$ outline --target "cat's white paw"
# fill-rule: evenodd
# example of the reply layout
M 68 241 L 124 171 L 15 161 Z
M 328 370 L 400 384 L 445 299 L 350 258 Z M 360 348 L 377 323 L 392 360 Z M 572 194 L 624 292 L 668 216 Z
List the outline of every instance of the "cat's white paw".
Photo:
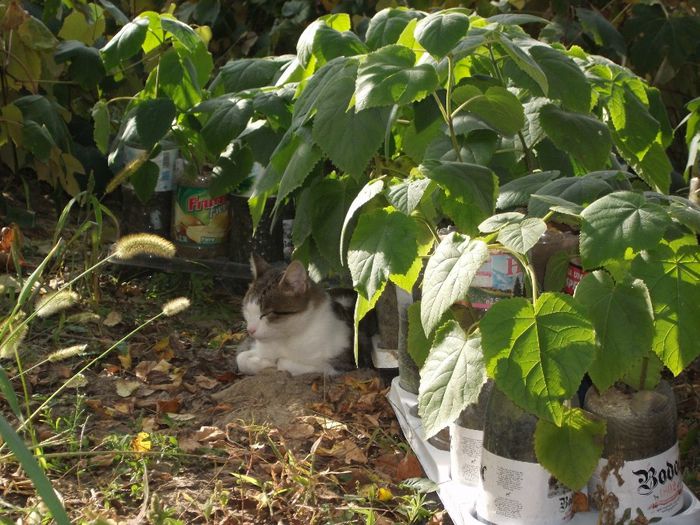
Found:
M 249 350 L 238 354 L 236 360 L 239 372 L 248 375 L 254 375 L 266 368 L 273 367 L 276 365 L 275 361 L 267 358 L 261 357 L 258 353 L 253 350 Z

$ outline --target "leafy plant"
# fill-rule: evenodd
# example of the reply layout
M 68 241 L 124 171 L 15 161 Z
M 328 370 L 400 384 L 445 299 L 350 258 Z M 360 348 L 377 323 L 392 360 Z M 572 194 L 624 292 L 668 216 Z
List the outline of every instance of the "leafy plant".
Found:
M 296 213 L 293 235 L 297 255 L 321 272 L 339 271 L 346 264 L 358 295 L 356 323 L 373 307 L 388 281 L 411 291 L 424 267 L 419 322 L 432 348 L 423 367 L 418 406 L 428 435 L 436 433 L 476 399 L 487 374 L 522 407 L 540 417 L 539 439 L 562 434 L 588 452 L 567 464 L 552 455 L 541 459 L 553 473 L 570 485 L 581 485 L 596 464 L 602 427 L 583 412 L 562 403 L 574 393 L 585 372 L 599 368 L 595 383 L 604 386 L 625 374 L 608 368 L 597 345 L 614 345 L 615 333 L 601 333 L 600 320 L 591 315 L 584 297 L 587 287 L 599 285 L 612 304 L 639 304 L 644 291 L 634 279 L 654 279 L 640 268 L 649 251 L 665 238 L 672 253 L 661 257 L 671 267 L 679 256 L 670 232 L 686 240 L 696 214 L 686 201 L 664 196 L 670 188 L 671 165 L 665 152 L 674 135 L 657 91 L 625 68 L 574 46 L 569 48 L 532 39 L 519 25 L 547 23 L 530 15 L 497 15 L 485 18 L 459 8 L 428 13 L 406 8 L 387 8 L 370 19 L 364 40 L 354 34 L 347 15 L 326 15 L 309 26 L 298 41 L 297 54 L 282 73 L 269 76 L 272 91 L 297 81 L 291 121 L 252 190 L 251 205 L 271 195 L 295 201 Z M 549 290 L 541 293 L 527 255 L 552 219 L 582 225 L 581 250 L 586 268 L 606 267 L 612 277 L 594 273 L 575 299 Z M 472 278 L 494 249 L 511 253 L 527 271 L 530 297 L 502 301 L 480 322 L 461 325 L 451 314 L 453 303 L 466 300 Z M 665 351 L 655 348 L 677 374 L 693 351 Z M 659 291 L 656 326 L 671 299 Z M 683 265 L 692 265 L 692 248 L 682 248 Z M 271 60 L 247 64 L 257 73 Z M 448 224 L 456 231 L 439 236 L 438 229 Z M 652 332 L 651 328 L 639 332 L 640 339 Z

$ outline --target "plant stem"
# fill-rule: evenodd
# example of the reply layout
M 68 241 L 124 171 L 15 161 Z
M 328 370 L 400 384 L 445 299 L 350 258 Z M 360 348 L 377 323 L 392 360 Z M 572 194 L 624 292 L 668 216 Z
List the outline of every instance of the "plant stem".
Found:
M 530 172 L 534 170 L 534 163 L 531 150 L 527 145 L 524 137 L 522 131 L 518 131 L 518 136 L 523 148 L 527 168 Z
M 450 134 L 451 139 L 458 161 L 462 162 L 461 152 L 458 144 L 451 112 L 451 100 L 453 84 L 453 70 L 452 55 L 447 55 L 448 67 L 448 75 L 446 91 L 446 99 L 444 115 L 445 115 Z

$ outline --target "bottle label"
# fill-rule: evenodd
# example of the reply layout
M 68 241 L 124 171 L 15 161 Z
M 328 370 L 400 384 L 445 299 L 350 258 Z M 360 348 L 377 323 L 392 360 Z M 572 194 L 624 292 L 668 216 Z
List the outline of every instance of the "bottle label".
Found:
M 158 178 L 154 192 L 161 192 L 172 191 L 174 184 L 174 176 L 175 166 L 178 155 L 177 149 L 164 149 L 150 161 L 158 165 Z M 127 164 L 139 156 L 144 154 L 145 150 L 128 146 L 124 146 L 124 153 Z
M 207 188 L 202 188 L 183 186 L 177 186 L 175 192 L 175 198 L 173 214 L 173 237 L 176 242 L 189 243 L 200 245 L 219 245 L 225 242 L 229 231 L 230 219 L 229 212 L 230 202 L 228 194 L 215 197 L 211 196 Z
M 577 262 L 580 262 L 580 260 L 570 262 L 567 270 L 565 286 L 563 292 L 570 295 L 573 295 L 578 284 L 587 273 L 582 268 Z
M 483 448 L 480 474 L 483 492 L 477 500 L 476 507 L 477 514 L 488 521 L 501 525 L 548 525 L 565 522 L 573 518 L 573 492 L 561 483 L 539 464 L 513 460 L 500 457 Z
M 679 448 L 677 443 L 669 449 L 653 457 L 631 461 L 626 461 L 618 471 L 625 484 L 619 486 L 616 476 L 612 473 L 607 477 L 604 487 L 606 493 L 613 492 L 618 499 L 619 505 L 615 513 L 617 519 L 621 518 L 626 508 L 631 509 L 632 516 L 636 516 L 636 508 L 641 509 L 646 518 L 671 516 L 682 510 L 683 504 L 683 487 L 682 474 L 679 467 Z M 588 483 L 589 494 L 595 494 L 598 487 L 603 487 L 601 476 L 601 471 L 608 463 L 607 459 L 601 459 L 595 472 Z
M 476 486 L 479 484 L 479 476 L 483 439 L 483 431 L 474 429 L 465 428 L 453 423 L 450 427 L 451 442 L 450 446 L 451 474 L 453 480 L 469 485 Z
M 512 292 L 518 282 L 522 282 L 523 278 L 523 272 L 517 260 L 512 256 L 506 253 L 492 252 L 486 262 L 482 264 L 472 282 L 471 286 L 477 288 L 488 288 L 503 291 Z

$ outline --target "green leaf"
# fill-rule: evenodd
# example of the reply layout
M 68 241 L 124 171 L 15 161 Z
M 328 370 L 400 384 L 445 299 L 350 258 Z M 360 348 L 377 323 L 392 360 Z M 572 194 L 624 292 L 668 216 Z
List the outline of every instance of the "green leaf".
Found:
M 421 179 L 406 179 L 388 186 L 385 193 L 389 203 L 404 214 L 409 215 L 416 209 L 428 188 L 431 183 L 429 179 L 419 178 Z
M 573 254 L 566 251 L 558 251 L 550 257 L 547 262 L 544 279 L 543 291 L 560 291 L 565 287 L 571 258 Z
M 566 409 L 560 427 L 542 419 L 538 420 L 535 432 L 535 452 L 539 463 L 555 476 L 560 481 L 573 490 L 578 490 L 584 487 L 595 470 L 602 453 L 606 428 L 605 420 L 593 419 L 591 415 L 578 408 Z
M 356 86 L 356 107 L 358 111 L 379 106 L 402 105 L 423 99 L 438 86 L 438 77 L 435 67 L 430 64 L 424 64 L 416 65 L 416 57 L 413 51 L 400 45 L 389 45 L 367 55 L 359 67 Z
M 527 206 L 531 195 L 549 182 L 555 179 L 560 175 L 558 171 L 546 171 L 537 173 L 531 173 L 515 179 L 501 186 L 497 200 L 496 207 L 501 210 L 519 207 Z
M 233 93 L 249 89 L 271 86 L 283 67 L 289 64 L 291 59 L 288 55 L 280 57 L 248 58 L 231 60 L 221 67 L 217 75 L 212 82 L 209 90 L 214 91 L 218 88 L 222 89 L 225 93 Z
M 336 270 L 340 270 L 340 241 L 342 225 L 347 211 L 357 194 L 359 189 L 357 183 L 350 177 L 345 176 L 340 178 L 324 178 L 313 188 L 312 207 L 312 236 L 320 252 Z M 367 296 L 369 300 L 373 296 Z
M 334 164 L 347 173 L 358 177 L 362 175 L 372 157 L 383 143 L 389 116 L 389 108 L 374 108 L 356 112 L 348 108 L 354 95 L 357 64 L 350 64 L 333 77 L 333 81 L 324 91 L 324 95 L 316 105 L 317 112 L 313 121 L 312 135 L 315 141 L 328 156 Z
M 500 229 L 498 233 L 497 240 L 505 247 L 518 253 L 525 254 L 535 245 L 547 229 L 547 225 L 543 220 L 536 218 L 526 218 L 521 222 L 509 224 Z
M 587 308 L 595 329 L 599 346 L 594 360 L 589 369 L 590 377 L 597 388 L 602 392 L 611 386 L 625 374 L 632 364 L 641 360 L 651 349 L 653 334 L 653 312 L 648 290 L 642 281 L 624 282 L 615 283 L 605 271 L 596 271 L 585 276 L 576 288 L 575 298 Z
M 117 66 L 121 62 L 134 56 L 140 51 L 141 47 L 145 40 L 149 24 L 148 18 L 138 18 L 123 26 L 105 46 L 100 49 L 104 63 L 105 69 L 109 70 Z
M 109 147 L 110 125 L 110 117 L 107 103 L 103 100 L 99 100 L 92 109 L 91 113 L 94 123 L 94 130 L 93 135 L 96 146 L 103 155 L 107 155 Z
M 71 150 L 71 141 L 68 129 L 60 113 L 65 109 L 41 95 L 28 95 L 14 100 L 14 105 L 21 110 L 24 121 L 33 121 L 47 129 L 53 140 L 59 148 L 65 151 Z
M 504 33 L 496 32 L 493 35 L 516 65 L 520 69 L 533 79 L 538 85 L 544 95 L 548 95 L 549 88 L 547 78 L 544 72 L 536 61 L 516 42 L 512 40 Z
M 140 100 L 126 115 L 126 120 L 121 137 L 124 142 L 140 146 L 146 149 L 150 149 L 168 133 L 176 114 L 176 108 L 172 101 L 166 98 Z
M 427 161 L 419 166 L 419 170 L 423 175 L 436 182 L 445 192 L 446 198 L 441 202 L 442 207 L 460 230 L 470 232 L 475 231 L 478 224 L 493 213 L 497 189 L 497 176 L 488 168 L 472 164 L 444 161 Z
M 195 53 L 202 42 L 201 38 L 190 26 L 168 14 L 161 14 L 161 26 L 163 30 L 168 32 L 174 36 L 190 53 Z
M 580 8 L 576 8 L 576 14 L 585 33 L 592 37 L 596 45 L 612 50 L 621 58 L 627 55 L 625 40 L 612 23 L 606 19 L 606 17 L 596 10 Z
M 539 113 L 541 125 L 552 142 L 560 149 L 570 154 L 586 169 L 590 171 L 604 168 L 608 162 L 612 145 L 610 134 L 607 127 L 603 123 L 588 115 L 566 111 L 549 104 L 541 108 Z
M 562 101 L 563 106 L 576 112 L 587 113 L 591 108 L 591 87 L 585 75 L 575 62 L 564 53 L 551 47 L 537 45 L 529 49 L 530 54 L 545 73 L 549 88 L 548 96 Z
M 212 154 L 217 155 L 227 147 L 246 127 L 253 113 L 253 102 L 249 99 L 242 99 L 231 96 L 226 96 L 221 105 L 218 106 L 210 116 L 201 130 L 201 134 L 209 150 Z
M 523 106 L 515 95 L 503 87 L 497 86 L 489 87 L 483 95 L 474 86 L 463 86 L 455 90 L 455 104 L 465 103 L 462 109 L 474 114 L 487 124 L 504 135 L 514 135 L 524 127 L 525 121 Z
M 615 188 L 603 179 L 589 175 L 581 177 L 565 177 L 554 180 L 546 184 L 534 192 L 528 204 L 528 210 L 531 215 L 542 217 L 547 213 L 553 204 L 561 204 L 572 203 L 584 206 L 607 194 L 611 193 Z M 554 196 L 554 200 L 545 198 Z
M 418 11 L 398 7 L 400 8 L 384 8 L 373 16 L 369 23 L 366 34 L 366 44 L 373 50 L 383 47 L 387 45 L 397 43 L 399 37 L 410 21 L 414 19 L 420 19 L 425 15 Z
M 477 402 L 482 387 L 486 380 L 484 365 L 479 336 L 474 334 L 467 336 L 456 321 L 450 320 L 436 334 L 432 349 L 420 371 L 421 376 L 418 399 L 418 410 L 426 437 L 431 437 L 455 420 L 466 406 Z
M 23 421 L 23 417 L 18 398 L 10 380 L 3 367 L 0 366 L 0 392 L 15 416 L 19 421 Z M 7 338 L 3 340 L 3 347 L 8 344 Z M 16 338 L 19 333 L 18 331 L 12 336 L 12 340 Z M 6 334 L 9 335 L 10 331 Z
M 129 23 L 128 17 L 113 3 L 109 1 L 105 0 L 98 0 L 99 2 L 104 8 L 114 19 L 117 25 L 123 26 Z
M 513 225 L 521 223 L 525 218 L 524 214 L 517 212 L 507 212 L 493 215 L 481 223 L 478 227 L 479 231 L 483 233 L 489 233 L 496 232 L 509 225 Z
M 373 199 L 383 191 L 384 185 L 384 181 L 380 179 L 372 179 L 362 188 L 350 205 L 344 218 L 341 230 L 340 245 L 340 257 L 341 263 L 343 262 L 345 249 L 345 237 L 348 227 L 358 210 Z
M 422 368 L 430 352 L 432 344 L 432 340 L 427 337 L 423 329 L 420 316 L 420 301 L 415 301 L 408 308 L 408 322 L 407 345 L 407 351 L 419 369 Z
M 621 191 L 602 197 L 586 208 L 582 213 L 582 222 L 580 240 L 581 259 L 585 268 L 594 268 L 609 260 L 623 257 L 627 248 L 632 248 L 635 252 L 656 247 L 663 236 L 671 221 L 663 207 L 647 201 L 643 194 L 626 191 Z
M 404 274 L 409 270 L 416 258 L 418 249 L 416 238 L 419 234 L 418 228 L 413 220 L 400 212 L 388 208 L 374 210 L 368 213 L 361 215 L 350 242 L 348 257 L 348 264 L 353 280 L 353 287 L 364 297 L 371 300 L 380 292 L 391 274 Z
M 50 482 L 34 456 L 6 419 L 0 413 L 0 435 L 19 462 L 27 476 L 31 479 L 43 501 L 58 525 L 70 525 L 71 522 L 67 515 Z
M 88 47 L 82 42 L 74 40 L 60 42 L 54 57 L 57 63 L 62 63 L 66 61 L 70 61 L 69 76 L 78 82 L 85 89 L 90 89 L 96 86 L 97 84 L 106 74 L 103 62 L 97 49 L 92 47 Z
M 637 255 L 632 264 L 632 274 L 636 277 L 644 280 L 648 287 L 654 309 L 655 319 L 655 331 L 653 343 L 653 350 L 674 375 L 678 375 L 687 366 L 700 354 L 700 325 L 697 321 L 700 317 L 700 247 L 693 245 L 680 246 L 675 251 L 667 245 L 660 245 L 657 249 Z
M 132 183 L 136 194 L 141 203 L 147 203 L 153 194 L 159 177 L 160 170 L 158 165 L 150 160 L 147 160 L 139 165 L 130 177 L 129 181 Z
M 431 334 L 441 320 L 443 315 L 455 302 L 465 299 L 472 280 L 481 266 L 488 258 L 488 251 L 487 246 L 483 241 L 475 239 L 453 232 L 443 238 L 433 254 L 428 261 L 423 281 L 423 291 L 421 305 L 421 321 L 426 334 Z
M 414 34 L 417 41 L 430 53 L 440 58 L 446 56 L 466 34 L 469 27 L 469 17 L 463 12 L 455 10 L 444 10 L 435 12 L 420 20 L 417 24 Z
M 293 118 L 292 123 L 293 127 L 298 127 L 304 125 L 311 117 L 314 113 L 319 102 L 326 99 L 326 90 L 332 89 L 335 77 L 343 74 L 344 67 L 352 67 L 347 57 L 339 57 L 325 64 L 315 72 L 313 76 L 309 78 L 301 93 L 296 101 L 294 105 Z
M 628 151 L 632 153 L 638 158 L 642 159 L 654 142 L 660 130 L 659 122 L 650 114 L 646 106 L 633 92 L 626 84 L 613 84 L 611 98 L 608 105 L 612 122 L 619 138 L 625 145 Z
M 49 132 L 46 127 L 41 125 L 34 121 L 25 119 L 22 128 L 22 139 L 26 148 L 38 159 L 45 162 L 49 159 L 51 149 L 55 144 Z
M 315 33 L 312 48 L 313 54 L 318 60 L 319 65 L 325 63 L 335 58 L 343 56 L 353 56 L 366 53 L 368 51 L 367 47 L 359 38 L 359 37 L 350 31 L 337 31 L 326 25 L 320 25 Z
M 488 310 L 480 322 L 483 349 L 488 374 L 495 380 L 497 386 L 522 408 L 558 425 L 562 424 L 564 412 L 561 402 L 572 397 L 594 357 L 595 349 L 595 333 L 584 309 L 571 297 L 560 293 L 546 292 L 539 296 L 534 307 L 526 298 L 512 298 L 499 301 Z
M 277 196 L 277 203 L 281 201 L 302 185 L 316 164 L 320 161 L 322 154 L 310 139 L 310 134 L 306 128 L 301 128 L 291 137 L 291 142 L 272 155 L 270 165 L 275 171 L 281 174 Z
M 220 156 L 212 172 L 212 180 L 209 190 L 212 197 L 214 197 L 233 192 L 240 186 L 240 184 L 250 176 L 254 162 L 252 150 L 248 147 L 238 147 L 229 148 Z
M 634 154 L 619 137 L 617 133 L 613 131 L 613 136 L 618 151 L 624 160 L 628 162 L 638 176 L 653 189 L 662 193 L 667 193 L 670 189 L 672 166 L 668 156 L 660 144 L 653 142 L 642 158 Z

